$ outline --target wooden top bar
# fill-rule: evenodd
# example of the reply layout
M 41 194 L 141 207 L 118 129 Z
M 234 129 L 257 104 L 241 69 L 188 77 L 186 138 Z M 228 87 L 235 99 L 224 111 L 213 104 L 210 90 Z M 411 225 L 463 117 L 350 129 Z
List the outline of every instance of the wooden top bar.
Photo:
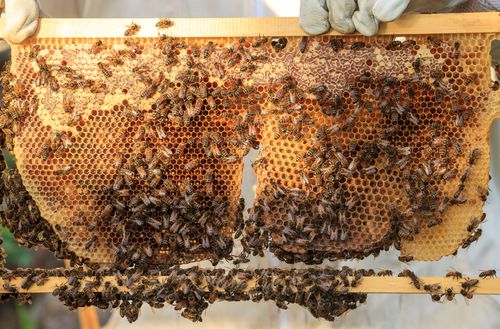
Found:
M 156 37 L 160 34 L 165 34 L 176 37 L 225 37 L 256 36 L 262 35 L 269 36 L 301 36 L 308 35 L 299 27 L 299 19 L 295 17 L 273 18 L 193 18 L 171 19 L 176 23 L 173 27 L 163 30 L 158 30 L 155 25 L 158 21 L 158 18 L 137 19 L 42 19 L 36 36 L 40 38 L 68 38 L 123 37 L 126 26 L 134 22 L 142 27 L 136 37 Z M 407 14 L 393 22 L 380 24 L 379 34 L 387 35 L 435 34 L 500 32 L 500 12 L 488 12 L 486 13 L 459 13 L 437 14 Z M 4 20 L 0 18 L 0 38 L 3 37 Z M 327 35 L 342 35 L 338 32 L 332 31 Z

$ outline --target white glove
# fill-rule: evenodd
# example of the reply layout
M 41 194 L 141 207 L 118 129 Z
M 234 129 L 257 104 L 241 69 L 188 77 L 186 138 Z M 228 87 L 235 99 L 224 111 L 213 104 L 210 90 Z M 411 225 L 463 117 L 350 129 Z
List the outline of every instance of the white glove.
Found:
M 358 0 L 357 3 L 353 0 L 301 0 L 301 15 L 300 22 L 301 26 L 306 32 L 314 35 L 326 32 L 331 28 L 342 33 L 351 33 L 356 30 L 362 34 L 369 36 L 375 35 L 378 31 L 378 26 L 379 22 L 388 22 L 397 18 L 405 11 L 429 12 L 446 11 L 464 2 L 466 0 L 440 0 L 440 1 L 428 0 Z
M 27 38 L 35 33 L 38 26 L 39 9 L 36 0 L 5 0 L 5 39 L 10 43 L 16 44 L 22 42 Z M 4 7 L 4 0 L 0 0 L 0 7 Z

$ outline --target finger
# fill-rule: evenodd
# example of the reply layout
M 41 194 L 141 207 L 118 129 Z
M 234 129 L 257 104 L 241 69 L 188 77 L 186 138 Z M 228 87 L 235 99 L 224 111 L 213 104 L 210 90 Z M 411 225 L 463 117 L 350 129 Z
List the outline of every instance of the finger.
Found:
M 27 38 L 35 33 L 38 25 L 38 7 L 35 0 L 7 0 L 5 4 L 5 37 L 8 42 L 16 44 L 22 42 Z
M 300 25 L 304 31 L 310 34 L 314 35 L 321 34 L 327 32 L 330 28 L 330 24 L 328 20 L 328 13 L 326 5 L 326 0 L 301 0 L 300 5 Z
M 366 36 L 371 36 L 375 35 L 378 31 L 378 25 L 379 21 L 372 15 L 372 10 L 376 0 L 367 0 L 363 1 L 358 1 L 358 11 L 355 11 L 352 18 L 355 27 L 358 32 Z
M 378 27 L 379 21 L 372 15 L 367 12 L 356 11 L 353 15 L 352 20 L 355 27 L 358 32 L 366 36 L 371 36 L 375 35 L 378 31 Z
M 327 2 L 329 13 L 329 19 L 331 27 L 335 30 L 342 33 L 352 33 L 356 30 L 352 21 L 352 16 L 356 8 L 355 0 L 327 0 Z
M 408 6 L 410 0 L 378 0 L 374 5 L 372 12 L 373 14 L 379 21 L 386 22 L 392 21 L 402 15 L 402 14 Z

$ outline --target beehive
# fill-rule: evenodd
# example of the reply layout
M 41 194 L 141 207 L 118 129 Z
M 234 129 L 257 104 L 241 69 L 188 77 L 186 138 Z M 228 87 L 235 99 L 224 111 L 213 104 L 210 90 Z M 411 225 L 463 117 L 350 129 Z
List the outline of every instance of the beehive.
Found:
M 115 261 L 117 256 L 137 262 L 185 262 L 226 257 L 231 251 L 234 229 L 241 229 L 241 160 L 248 150 L 261 144 L 260 156 L 254 167 L 258 177 L 257 199 L 248 221 L 244 241 L 250 252 L 270 247 L 280 258 L 290 262 L 316 263 L 329 259 L 360 257 L 374 253 L 395 243 L 405 255 L 428 261 L 453 253 L 477 228 L 466 230 L 473 217 L 481 219 L 483 201 L 481 194 L 488 181 L 488 142 L 486 133 L 497 111 L 498 93 L 490 89 L 488 49 L 496 34 L 484 34 L 418 35 L 397 43 L 389 36 L 308 37 L 268 38 L 137 38 L 67 39 L 38 38 L 12 48 L 12 78 L 7 85 L 13 99 L 3 114 L 7 135 L 16 137 L 10 142 L 25 186 L 48 222 L 74 253 L 98 263 Z M 461 193 L 453 198 L 465 168 L 471 168 Z M 446 195 L 456 203 L 439 212 L 439 207 Z M 480 155 L 468 165 L 473 148 Z M 148 165 L 159 155 L 158 164 Z

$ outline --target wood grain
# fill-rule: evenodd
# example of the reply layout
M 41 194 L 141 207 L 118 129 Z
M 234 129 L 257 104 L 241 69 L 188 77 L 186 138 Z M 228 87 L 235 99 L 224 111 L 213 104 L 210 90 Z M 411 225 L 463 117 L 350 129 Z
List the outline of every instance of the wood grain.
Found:
M 409 278 L 403 277 L 364 277 L 357 288 L 350 288 L 351 292 L 375 294 L 429 294 L 422 289 L 418 290 L 412 285 Z M 474 291 L 474 295 L 500 295 L 500 278 L 493 278 L 489 279 L 479 279 L 479 283 L 476 290 Z M 32 286 L 29 290 L 19 289 L 19 292 L 40 293 L 49 293 L 59 286 L 64 284 L 67 280 L 65 277 L 52 277 L 42 286 Z M 437 277 L 421 277 L 420 279 L 426 284 L 440 283 L 443 290 L 452 287 L 455 293 L 459 293 L 461 288 L 461 283 L 465 280 L 457 280 L 449 278 Z M 10 284 L 19 287 L 23 279 L 17 278 L 10 281 Z M 3 286 L 4 281 L 0 278 L 0 293 L 6 292 Z M 115 277 L 104 277 L 102 281 L 106 281 L 115 282 Z M 82 283 L 82 288 L 86 282 L 93 280 L 91 278 L 85 278 Z M 158 277 L 161 283 L 167 278 L 165 277 Z M 253 281 L 249 281 L 249 288 L 253 286 Z M 126 287 L 118 287 L 123 291 L 127 289 Z
M 271 18 L 194 18 L 172 19 L 176 24 L 167 30 L 158 30 L 155 26 L 158 18 L 139 19 L 40 19 L 40 26 L 36 36 L 42 38 L 71 38 L 122 37 L 127 25 L 133 22 L 141 26 L 138 37 L 156 37 L 161 33 L 177 37 L 232 37 L 265 35 L 270 36 L 299 36 L 308 35 L 299 27 L 299 18 L 295 17 Z M 436 14 L 410 14 L 404 15 L 395 21 L 381 24 L 379 34 L 390 35 L 470 33 L 500 32 L 500 13 L 496 12 L 486 13 L 458 13 Z M 4 20 L 0 18 L 0 38 L 3 38 Z M 331 31 L 327 35 L 342 35 L 337 32 Z

